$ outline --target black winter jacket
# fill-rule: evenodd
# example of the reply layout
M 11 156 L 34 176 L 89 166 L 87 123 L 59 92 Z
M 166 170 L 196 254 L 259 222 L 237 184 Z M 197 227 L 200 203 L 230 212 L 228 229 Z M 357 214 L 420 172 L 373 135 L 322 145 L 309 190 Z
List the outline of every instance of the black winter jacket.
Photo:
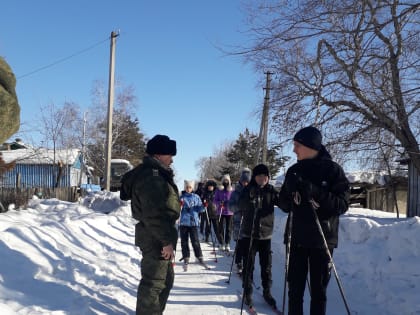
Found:
M 207 212 L 210 220 L 218 218 L 216 210 L 216 205 L 214 204 L 214 200 L 215 190 L 211 191 L 207 190 L 207 186 L 206 188 L 203 192 L 202 197 L 202 201 L 207 203 Z
M 239 207 L 242 211 L 243 216 L 240 237 L 250 238 L 253 227 L 254 230 L 253 239 L 263 240 L 272 238 L 274 221 L 274 206 L 278 204 L 278 192 L 272 185 L 268 184 L 261 188 L 257 184 L 253 178 L 249 185 L 243 189 L 239 199 Z M 255 222 L 254 219 L 254 213 L 255 215 Z
M 329 248 L 337 247 L 338 239 L 339 216 L 348 210 L 349 197 L 350 193 L 349 184 L 343 170 L 338 164 L 331 160 L 331 157 L 323 146 L 317 157 L 299 161 L 288 169 L 280 194 L 280 208 L 284 211 L 289 213 L 293 210 L 293 216 L 291 240 L 291 244 L 308 248 L 322 248 L 324 243 L 321 235 L 317 226 L 312 206 L 305 196 L 307 192 L 301 190 L 300 195 L 303 196 L 298 204 L 293 200 L 293 196 L 294 192 L 288 190 L 288 185 L 295 175 L 300 176 L 303 180 L 312 184 L 312 194 L 313 200 L 319 204 L 319 208 L 315 210 L 318 217 Z M 284 236 L 284 242 L 286 243 L 287 239 L 290 216 L 289 214 Z

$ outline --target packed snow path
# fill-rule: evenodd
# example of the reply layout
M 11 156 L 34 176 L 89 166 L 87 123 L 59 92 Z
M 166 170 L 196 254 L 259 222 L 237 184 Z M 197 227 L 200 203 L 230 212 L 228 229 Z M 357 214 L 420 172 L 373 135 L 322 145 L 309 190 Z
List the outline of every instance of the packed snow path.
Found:
M 217 314 L 240 314 L 241 302 L 241 298 L 239 294 L 242 292 L 241 281 L 239 277 L 235 272 L 235 265 L 233 269 L 229 284 L 227 283 L 233 257 L 224 255 L 224 253 L 216 251 L 217 262 L 216 263 L 212 245 L 202 241 L 201 246 L 203 253 L 204 259 L 211 269 L 207 270 L 201 265 L 195 262 L 195 258 L 191 257 L 187 272 L 185 272 L 182 267 L 183 263 L 178 261 L 181 256 L 180 243 L 177 247 L 177 261 L 175 267 L 175 283 L 170 296 L 165 313 L 170 314 L 181 314 L 187 312 L 192 315 Z M 254 304 L 259 314 L 274 314 L 262 299 L 262 287 L 258 290 L 254 287 Z M 255 274 L 256 282 L 256 287 L 260 286 L 259 279 L 259 268 L 256 268 Z M 243 314 L 247 314 L 245 305 Z
M 57 200 L 44 200 L 32 199 L 26 210 L 11 210 L 0 215 L 0 315 L 119 315 L 134 314 L 137 287 L 139 282 L 141 253 L 134 245 L 134 225 L 129 204 L 120 201 L 118 194 L 101 192 L 84 198 L 78 203 L 70 203 Z M 366 209 L 354 208 L 341 217 L 339 248 L 334 253 L 334 259 L 353 315 L 369 315 L 373 314 L 390 315 L 420 315 L 420 302 L 418 298 L 420 275 L 418 264 L 420 260 L 420 217 L 396 219 L 394 214 Z M 239 277 L 233 274 L 230 284 L 225 283 L 229 275 L 231 257 L 218 256 L 218 263 L 214 262 L 211 245 L 202 243 L 205 259 L 212 269 L 207 271 L 200 265 L 194 263 L 194 256 L 188 272 L 183 272 L 181 263 L 177 261 L 175 268 L 176 273 L 174 286 L 164 315 L 197 315 L 232 314 L 239 315 L 241 303 L 238 292 L 242 291 Z M 272 292 L 280 309 L 282 304 L 284 273 L 284 254 L 283 235 L 286 215 L 276 209 L 275 228 L 272 242 L 273 258 L 273 285 Z M 333 276 L 328 289 L 327 315 L 342 315 L 347 314 L 335 280 Z M 264 306 L 262 298 L 255 292 L 254 297 L 255 305 L 261 314 L 273 314 Z M 254 277 L 256 285 L 260 285 L 258 258 Z M 309 314 L 309 298 L 306 294 L 304 308 L 305 314 Z M 177 260 L 181 257 L 180 242 L 177 249 Z

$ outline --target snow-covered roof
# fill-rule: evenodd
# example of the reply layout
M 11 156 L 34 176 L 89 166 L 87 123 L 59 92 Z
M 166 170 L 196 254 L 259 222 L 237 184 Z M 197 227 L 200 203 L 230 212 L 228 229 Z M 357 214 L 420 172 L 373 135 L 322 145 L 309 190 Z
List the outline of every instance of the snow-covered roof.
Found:
M 49 164 L 53 163 L 54 159 L 54 150 L 42 148 L 35 149 L 33 148 L 24 148 L 26 149 L 8 150 L 4 151 L 0 151 L 5 162 L 8 163 L 15 161 L 18 164 Z M 55 160 L 56 162 L 60 161 L 67 165 L 71 165 L 75 162 L 79 155 L 80 150 L 76 149 L 61 149 L 59 150 L 55 150 Z
M 353 172 L 346 173 L 346 176 L 350 183 L 364 183 L 373 184 L 377 183 L 383 185 L 385 184 L 384 176 L 388 174 L 375 172 L 361 171 L 355 171 Z
M 351 172 L 346 172 L 346 176 L 350 183 L 361 183 L 374 184 L 385 185 L 389 180 L 389 175 L 388 171 L 355 171 Z M 408 177 L 407 171 L 401 170 L 392 170 L 391 173 L 392 177 Z
M 125 159 L 111 159 L 111 163 L 118 163 L 130 165 L 132 164 L 127 160 Z

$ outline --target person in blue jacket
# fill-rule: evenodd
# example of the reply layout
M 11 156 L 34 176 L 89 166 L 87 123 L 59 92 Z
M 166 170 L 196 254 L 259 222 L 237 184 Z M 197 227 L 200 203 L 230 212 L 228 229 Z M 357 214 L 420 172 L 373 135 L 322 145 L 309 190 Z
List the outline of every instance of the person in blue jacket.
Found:
M 200 263 L 203 263 L 203 257 L 198 234 L 198 229 L 200 225 L 200 213 L 204 212 L 205 210 L 200 197 L 197 194 L 193 193 L 194 185 L 194 181 L 184 180 L 184 189 L 180 199 L 181 203 L 180 232 L 182 255 L 182 259 L 185 265 L 189 263 L 190 257 L 189 238 L 193 248 L 194 254 Z

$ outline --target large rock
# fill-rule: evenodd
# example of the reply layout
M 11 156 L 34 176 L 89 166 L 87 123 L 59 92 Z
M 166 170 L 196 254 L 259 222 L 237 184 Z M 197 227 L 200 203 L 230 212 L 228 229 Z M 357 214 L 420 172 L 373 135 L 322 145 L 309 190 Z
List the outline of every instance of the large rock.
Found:
M 15 77 L 10 67 L 2 57 L 0 57 L 0 144 L 2 143 L 19 130 L 20 122 L 20 108 L 18 102 L 17 96 L 15 91 L 16 81 Z

